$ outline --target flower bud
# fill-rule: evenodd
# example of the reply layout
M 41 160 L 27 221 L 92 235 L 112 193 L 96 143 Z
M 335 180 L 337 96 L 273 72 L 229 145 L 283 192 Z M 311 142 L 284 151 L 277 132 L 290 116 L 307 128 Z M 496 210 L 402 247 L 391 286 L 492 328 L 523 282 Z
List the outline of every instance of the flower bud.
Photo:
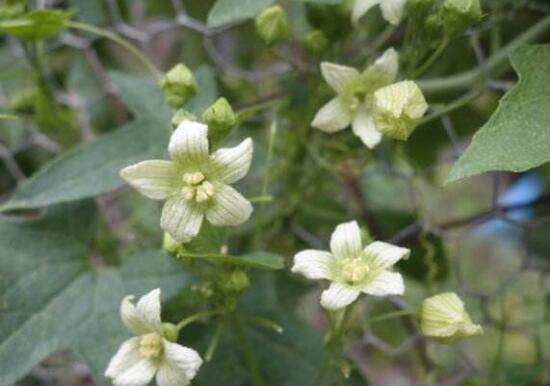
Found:
M 239 270 L 234 270 L 230 275 L 227 284 L 227 288 L 231 290 L 231 292 L 240 293 L 249 287 L 250 282 L 248 276 L 245 271 Z
M 426 111 L 428 107 L 422 92 L 415 82 L 411 81 L 403 81 L 381 88 L 374 93 L 373 106 L 373 114 L 377 129 L 384 134 L 392 138 L 406 141 Z
M 482 326 L 473 323 L 465 308 L 464 303 L 455 293 L 449 292 L 439 294 L 428 298 L 423 301 L 420 312 L 420 318 L 421 330 L 424 335 L 433 339 L 441 343 L 451 343 L 467 337 L 483 333 Z
M 208 125 L 210 137 L 222 137 L 228 133 L 230 129 L 234 127 L 236 123 L 236 116 L 231 106 L 226 99 L 222 97 L 216 100 L 216 102 L 210 106 L 203 112 L 202 119 Z
M 160 86 L 164 92 L 168 105 L 173 108 L 177 109 L 183 106 L 187 100 L 197 92 L 197 85 L 193 75 L 189 68 L 183 64 L 180 63 L 175 66 L 169 71 L 166 74 L 160 82 Z
M 284 40 L 288 37 L 289 29 L 287 17 L 282 7 L 278 5 L 274 5 L 261 12 L 255 19 L 256 30 L 261 39 L 268 45 Z
M 445 30 L 448 36 L 453 37 L 462 34 L 467 28 L 480 20 L 482 16 L 482 9 L 479 0 L 445 0 L 442 9 L 442 19 Z
M 165 252 L 173 256 L 177 255 L 178 252 L 181 245 L 177 241 L 172 238 L 168 232 L 165 232 L 164 234 L 162 247 Z
M 179 126 L 181 122 L 186 121 L 196 121 L 197 119 L 195 115 L 185 110 L 180 109 L 176 111 L 171 120 L 171 124 L 173 128 L 174 129 L 175 129 Z
M 324 32 L 320 30 L 312 30 L 306 35 L 304 43 L 307 49 L 313 52 L 318 53 L 322 52 L 326 50 L 329 44 L 328 39 Z
M 174 324 L 165 322 L 166 323 L 162 323 L 162 329 L 163 335 L 168 341 L 172 342 L 176 342 L 179 334 L 178 328 Z

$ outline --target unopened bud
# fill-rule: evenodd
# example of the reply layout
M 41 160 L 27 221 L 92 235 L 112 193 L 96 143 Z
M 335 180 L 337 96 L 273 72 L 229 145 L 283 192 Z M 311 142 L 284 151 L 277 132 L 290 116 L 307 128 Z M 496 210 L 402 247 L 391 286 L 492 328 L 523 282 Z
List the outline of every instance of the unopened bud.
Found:
M 174 324 L 170 323 L 162 323 L 162 329 L 163 335 L 168 341 L 172 342 L 176 342 L 178 337 L 179 332 L 177 327 Z
M 236 293 L 240 293 L 249 287 L 250 282 L 248 276 L 244 271 L 240 270 L 236 270 L 231 273 L 228 281 L 227 286 L 231 291 Z
M 374 93 L 373 114 L 377 129 L 385 135 L 392 138 L 400 140 L 407 140 L 410 135 L 413 131 L 426 111 L 428 106 L 420 88 L 412 81 L 403 81 L 381 88 Z
M 479 0 L 445 0 L 441 11 L 444 28 L 448 36 L 453 37 L 462 34 L 466 29 L 480 20 L 482 16 L 482 10 Z
M 187 66 L 180 63 L 175 66 L 169 71 L 166 74 L 160 83 L 160 86 L 164 92 L 166 100 L 170 107 L 176 109 L 181 108 L 190 97 L 196 94 L 197 90 L 197 85 L 194 76 Z
M 215 103 L 208 107 L 204 112 L 202 116 L 203 121 L 208 125 L 210 137 L 223 137 L 236 125 L 236 116 L 231 106 L 226 99 L 222 97 L 216 100 Z
M 437 341 L 443 343 L 451 343 L 474 335 L 483 334 L 482 326 L 473 323 L 461 299 L 455 293 L 449 292 L 429 297 L 423 301 L 420 312 L 420 322 L 421 330 L 424 336 L 432 338 Z
M 184 121 L 196 121 L 197 119 L 195 115 L 185 110 L 180 109 L 176 111 L 171 120 L 171 124 L 173 129 L 175 129 Z
M 312 30 L 306 35 L 304 43 L 307 49 L 313 52 L 318 53 L 322 52 L 326 50 L 329 44 L 328 38 L 323 31 L 319 30 Z
M 164 234 L 162 247 L 165 252 L 173 256 L 177 255 L 179 251 L 181 245 L 177 241 L 172 238 L 169 233 L 165 232 Z
M 258 34 L 265 43 L 269 45 L 286 39 L 289 33 L 289 29 L 287 17 L 282 7 L 278 5 L 274 5 L 261 12 L 255 19 L 256 30 Z

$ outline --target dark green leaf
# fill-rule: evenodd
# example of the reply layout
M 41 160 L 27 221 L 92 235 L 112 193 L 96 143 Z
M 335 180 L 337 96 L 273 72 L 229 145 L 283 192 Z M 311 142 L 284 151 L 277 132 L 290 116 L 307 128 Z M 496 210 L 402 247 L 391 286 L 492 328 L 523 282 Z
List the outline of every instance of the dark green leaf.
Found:
M 226 24 L 238 22 L 252 18 L 262 10 L 274 2 L 274 0 L 218 0 L 214 5 L 208 14 L 207 25 L 210 27 L 218 27 Z

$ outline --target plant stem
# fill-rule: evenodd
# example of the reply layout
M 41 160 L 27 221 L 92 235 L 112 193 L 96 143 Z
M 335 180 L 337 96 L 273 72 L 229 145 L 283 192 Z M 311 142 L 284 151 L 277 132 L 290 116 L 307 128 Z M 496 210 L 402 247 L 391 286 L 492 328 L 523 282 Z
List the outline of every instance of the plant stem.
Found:
M 203 318 L 205 318 L 219 313 L 221 311 L 217 310 L 209 310 L 207 311 L 199 312 L 184 319 L 177 324 L 176 327 L 179 330 L 183 329 L 183 328 L 192 323 Z
M 116 34 L 106 30 L 84 23 L 71 21 L 67 22 L 67 26 L 74 29 L 94 34 L 103 37 L 112 41 L 118 44 L 123 47 L 132 54 L 153 74 L 156 79 L 160 79 L 162 75 L 161 73 L 152 62 L 127 40 L 122 38 Z
M 398 318 L 404 316 L 408 316 L 413 315 L 416 313 L 412 310 L 407 310 L 399 310 L 380 315 L 368 319 L 369 324 L 370 323 L 374 323 L 391 319 Z
M 233 319 L 235 329 L 242 348 L 243 352 L 244 359 L 248 368 L 251 380 L 251 385 L 256 386 L 263 386 L 264 384 L 261 373 L 259 365 L 256 357 L 253 351 L 252 346 L 247 333 L 246 328 L 239 314 L 234 314 L 232 319 Z
M 432 94 L 468 88 L 482 80 L 486 72 L 497 76 L 507 69 L 507 66 L 501 66 L 505 62 L 509 54 L 521 45 L 531 42 L 550 29 L 550 16 L 546 16 L 538 22 L 529 28 L 520 35 L 510 42 L 499 51 L 493 55 L 485 62 L 484 66 L 473 69 L 466 72 L 448 77 L 419 80 L 417 82 L 421 89 L 428 94 Z
M 416 78 L 421 75 L 432 66 L 435 61 L 441 56 L 450 41 L 446 38 L 444 38 L 437 48 L 432 54 L 420 67 L 415 70 L 411 76 L 412 79 Z
M 467 93 L 460 97 L 456 99 L 442 108 L 428 115 L 421 119 L 418 125 L 422 125 L 449 113 L 467 104 L 476 98 L 481 94 L 482 90 L 480 87 L 476 89 Z

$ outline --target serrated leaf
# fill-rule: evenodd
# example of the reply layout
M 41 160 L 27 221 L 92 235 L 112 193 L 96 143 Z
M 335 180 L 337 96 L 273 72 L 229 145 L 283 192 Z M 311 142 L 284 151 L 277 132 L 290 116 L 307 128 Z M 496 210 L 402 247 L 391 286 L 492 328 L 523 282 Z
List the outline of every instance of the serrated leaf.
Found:
M 501 100 L 498 108 L 487 123 L 474 135 L 472 142 L 465 152 L 454 165 L 446 182 L 448 183 L 485 172 L 497 170 L 519 172 L 528 170 L 550 161 L 550 113 L 546 96 L 550 94 L 550 44 L 525 46 L 521 47 L 514 51 L 511 56 L 511 62 L 519 77 L 518 83 Z
M 66 22 L 71 18 L 71 13 L 57 10 L 34 10 L 19 17 L 8 20 L 0 21 L 0 33 L 5 33 L 19 38 L 31 40 L 37 40 L 49 38 L 57 35 L 66 28 Z
M 208 27 L 218 27 L 223 25 L 242 21 L 253 17 L 265 8 L 272 4 L 275 0 L 218 0 L 213 6 L 208 14 L 207 23 Z
M 104 267 L 94 268 L 89 257 L 88 245 L 95 230 L 95 208 L 89 203 L 79 203 L 50 208 L 44 217 L 33 220 L 23 220 L 19 218 L 0 217 L 0 316 L 0 386 L 9 386 L 27 373 L 36 364 L 53 352 L 69 349 L 82 356 L 87 362 L 98 385 L 109 385 L 103 374 L 106 364 L 118 346 L 129 334 L 124 328 L 119 318 L 120 300 L 128 293 L 141 295 L 151 289 L 159 286 L 165 291 L 164 295 L 173 295 L 186 285 L 187 277 L 179 264 L 160 253 L 147 253 L 128 258 L 122 267 Z

